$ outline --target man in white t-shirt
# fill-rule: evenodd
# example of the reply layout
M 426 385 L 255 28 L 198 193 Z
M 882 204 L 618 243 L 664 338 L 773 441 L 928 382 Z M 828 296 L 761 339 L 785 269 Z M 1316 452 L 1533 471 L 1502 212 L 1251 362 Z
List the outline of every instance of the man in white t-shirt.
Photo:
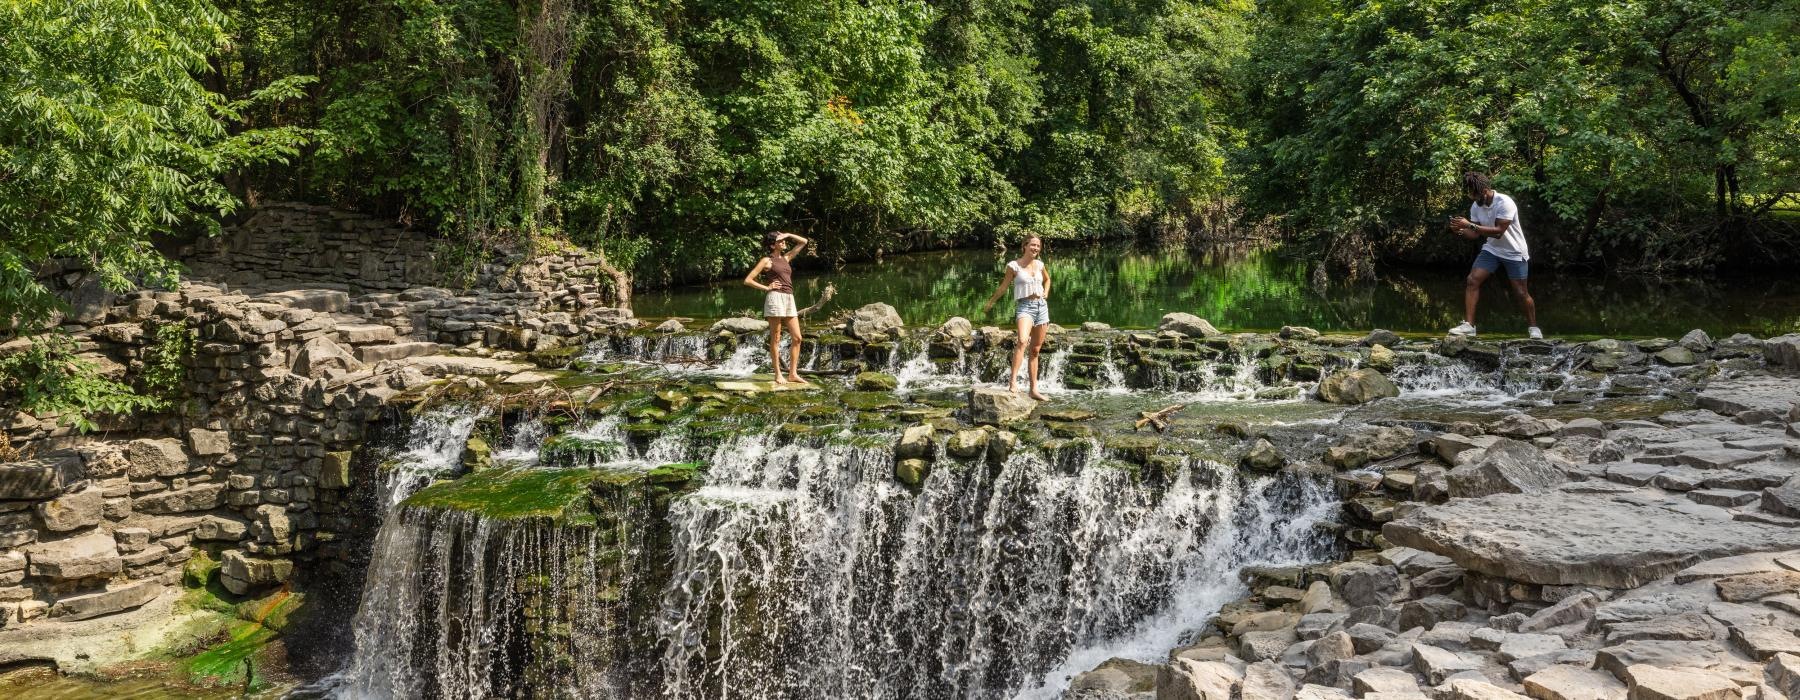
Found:
M 1537 324 L 1535 303 L 1528 290 L 1529 252 L 1519 219 L 1517 206 L 1510 196 L 1494 191 L 1487 176 L 1479 172 L 1466 172 L 1463 177 L 1463 186 L 1472 203 L 1469 218 L 1451 217 L 1449 224 L 1450 230 L 1470 240 L 1486 239 L 1465 281 L 1465 321 L 1449 331 L 1453 335 L 1476 336 L 1474 321 L 1482 284 L 1494 273 L 1503 267 L 1513 289 L 1522 302 L 1527 320 L 1530 339 L 1541 339 L 1543 335 Z

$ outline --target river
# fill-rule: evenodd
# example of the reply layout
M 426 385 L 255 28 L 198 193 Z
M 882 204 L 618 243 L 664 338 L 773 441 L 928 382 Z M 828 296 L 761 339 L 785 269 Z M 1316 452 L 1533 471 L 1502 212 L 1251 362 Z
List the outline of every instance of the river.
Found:
M 1367 284 L 1334 283 L 1321 290 L 1310 286 L 1308 265 L 1270 250 L 1164 251 L 1116 245 L 1053 246 L 1045 258 L 1053 279 L 1051 311 L 1053 321 L 1072 326 L 1091 319 L 1126 328 L 1154 327 L 1164 313 L 1182 311 L 1197 314 L 1227 331 L 1271 331 L 1286 325 L 1303 325 L 1327 332 L 1364 332 L 1377 327 L 1407 334 L 1439 335 L 1462 320 L 1464 267 L 1396 269 Z M 1738 275 L 1712 279 L 1657 280 L 1538 268 L 1531 281 L 1543 330 L 1552 336 L 1568 339 L 1677 337 L 1698 327 L 1718 338 L 1741 332 L 1764 337 L 1800 330 L 1800 278 Z M 909 324 L 934 325 L 952 316 L 964 316 L 979 324 L 1005 324 L 1011 307 L 1004 300 L 985 316 L 979 307 L 998 284 L 1004 261 L 990 249 L 944 251 L 890 256 L 881 261 L 846 265 L 838 270 L 797 270 L 798 304 L 811 304 L 829 283 L 838 288 L 824 315 L 878 301 L 893 304 Z M 638 293 L 634 303 L 638 316 L 649 318 L 676 316 L 706 319 L 760 311 L 762 293 L 733 281 Z M 1503 281 L 1489 280 L 1476 324 L 1486 333 L 1506 337 L 1522 336 L 1527 324 Z

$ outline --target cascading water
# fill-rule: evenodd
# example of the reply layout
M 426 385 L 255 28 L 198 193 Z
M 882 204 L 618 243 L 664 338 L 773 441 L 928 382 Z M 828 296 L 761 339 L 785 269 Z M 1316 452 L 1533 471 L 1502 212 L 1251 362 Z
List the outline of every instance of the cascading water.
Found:
M 1090 448 L 1075 464 L 1056 466 L 1033 452 L 1016 453 L 996 470 L 981 462 L 939 468 L 915 495 L 892 481 L 889 450 L 845 445 L 778 445 L 766 437 L 747 437 L 722 447 L 707 488 L 670 506 L 675 561 L 662 604 L 663 694 L 669 697 L 1004 697 L 1028 690 L 1051 696 L 1081 664 L 1117 653 L 1161 654 L 1240 590 L 1234 572 L 1249 563 L 1301 561 L 1319 556 L 1320 541 L 1307 527 L 1327 512 L 1330 499 L 1317 487 L 1297 482 L 1245 481 L 1220 466 L 1191 461 L 1158 484 Z

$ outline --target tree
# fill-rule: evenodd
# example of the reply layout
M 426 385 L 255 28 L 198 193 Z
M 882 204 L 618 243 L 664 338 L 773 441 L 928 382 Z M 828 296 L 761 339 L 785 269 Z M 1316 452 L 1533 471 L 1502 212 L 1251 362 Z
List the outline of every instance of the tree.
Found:
M 75 276 L 78 286 L 94 279 L 114 293 L 144 286 L 172 287 L 178 270 L 151 246 L 151 236 L 192 228 L 211 230 L 237 204 L 218 177 L 244 164 L 282 160 L 297 153 L 305 133 L 295 128 L 228 130 L 250 101 L 232 102 L 206 89 L 199 77 L 210 70 L 208 59 L 225 44 L 221 13 L 200 0 L 0 0 L 0 159 L 0 327 L 12 334 L 37 333 L 56 321 L 63 303 L 40 276 L 52 268 Z M 81 423 L 86 412 L 130 410 L 148 405 L 121 386 L 96 378 L 84 363 L 72 360 L 72 342 L 44 335 L 30 349 L 0 363 L 0 392 L 28 409 L 54 409 Z M 290 75 L 257 91 L 253 101 L 294 96 L 307 79 Z

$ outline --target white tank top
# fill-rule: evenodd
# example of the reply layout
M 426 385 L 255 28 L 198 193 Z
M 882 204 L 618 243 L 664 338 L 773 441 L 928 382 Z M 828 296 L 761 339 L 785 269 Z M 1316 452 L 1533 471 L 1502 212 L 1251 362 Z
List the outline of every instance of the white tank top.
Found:
M 1021 300 L 1033 297 L 1042 297 L 1044 292 L 1041 261 L 1037 261 L 1029 268 L 1022 268 L 1016 260 L 1008 262 L 1007 266 L 1014 274 L 1012 293 L 1015 300 Z

